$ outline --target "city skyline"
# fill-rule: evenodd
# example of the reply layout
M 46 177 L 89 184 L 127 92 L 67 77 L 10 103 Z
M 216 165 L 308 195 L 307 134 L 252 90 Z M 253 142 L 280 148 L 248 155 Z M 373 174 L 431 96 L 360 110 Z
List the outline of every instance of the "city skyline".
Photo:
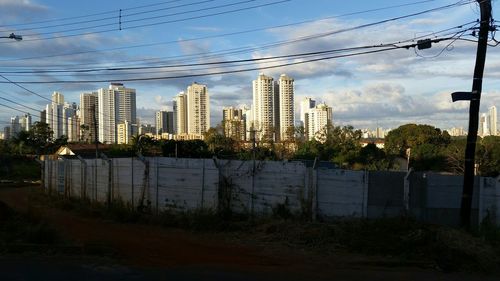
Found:
M 161 138 L 170 138 L 174 135 L 189 135 L 195 138 L 201 137 L 209 128 L 222 125 L 227 136 L 237 137 L 234 132 L 238 132 L 243 140 L 249 140 L 252 127 L 260 133 L 264 131 L 257 120 L 253 118 L 258 107 L 253 104 L 249 107 L 245 105 L 224 107 L 222 111 L 223 119 L 211 126 L 208 119 L 200 122 L 201 115 L 210 117 L 210 105 L 207 86 L 194 82 L 187 87 L 187 91 L 181 91 L 172 101 L 172 108 L 176 108 L 180 112 L 161 110 L 154 112 L 155 118 L 153 124 L 133 119 L 136 114 L 135 101 L 136 89 L 126 88 L 123 83 L 110 83 L 107 89 L 101 88 L 93 92 L 80 94 L 80 104 L 68 102 L 60 92 L 54 92 L 50 103 L 39 114 L 43 116 L 50 128 L 54 128 L 54 138 L 65 136 L 71 141 L 93 141 L 93 129 L 94 107 L 99 107 L 96 117 L 100 134 L 99 141 L 105 143 L 121 143 L 128 144 L 134 135 L 145 133 L 151 133 Z M 277 140 L 281 141 L 286 130 L 274 126 L 281 122 L 280 117 L 286 106 L 281 103 L 284 91 L 287 101 L 294 100 L 294 78 L 282 73 L 277 82 L 271 77 L 260 73 L 256 80 L 253 79 L 254 93 L 261 91 L 270 103 L 263 107 L 270 109 L 267 120 L 269 129 Z M 311 97 L 304 97 L 295 107 L 289 108 L 291 115 L 300 117 L 292 121 L 295 126 L 300 125 L 304 126 L 304 133 L 307 139 L 317 138 L 316 133 L 329 124 L 338 125 L 334 123 L 332 107 L 323 102 L 319 103 Z M 487 112 L 480 112 L 478 136 L 499 135 L 496 106 L 491 106 Z M 3 136 L 13 136 L 22 129 L 27 130 L 32 122 L 30 113 L 20 117 L 16 115 L 11 117 L 9 126 L 5 126 Z M 376 128 L 356 128 L 362 130 L 364 138 L 383 138 L 387 132 L 393 128 L 374 127 Z M 462 127 L 440 128 L 449 131 L 450 135 L 457 136 L 466 135 L 466 130 Z M 242 127 L 234 127 L 233 121 L 238 122 Z M 86 129 L 80 131 L 80 125 L 87 125 Z M 287 88 L 283 91 L 283 84 L 287 84 Z M 186 128 L 178 131 L 179 126 Z M 259 104 L 258 97 L 255 102 Z M 186 93 L 190 93 L 190 99 Z M 228 123 L 230 127 L 226 130 Z M 260 139 L 265 135 L 261 134 Z
M 242 5 L 247 10 L 215 16 L 195 11 L 204 8 L 212 8 L 218 11 L 227 11 L 232 9 L 215 9 L 218 4 L 212 3 L 196 5 L 190 1 L 185 8 L 174 8 L 178 12 L 188 12 L 205 17 L 183 21 L 184 16 L 172 17 L 172 23 L 136 29 L 126 29 L 126 23 L 122 31 L 40 40 L 51 35 L 42 35 L 43 31 L 55 33 L 54 29 L 46 28 L 49 24 L 36 24 L 20 27 L 14 25 L 30 22 L 80 16 L 100 12 L 136 7 L 133 1 L 95 1 L 63 3 L 55 0 L 7 1 L 0 2 L 2 25 L 13 25 L 12 30 L 24 36 L 22 41 L 2 44 L 2 71 L 68 67 L 75 68 L 120 67 L 147 62 L 173 62 L 181 60 L 197 63 L 267 57 L 385 43 L 411 39 L 425 35 L 438 37 L 444 34 L 437 31 L 452 28 L 449 34 L 461 30 L 457 26 L 471 27 L 477 18 L 474 3 L 434 11 L 365 28 L 358 27 L 392 18 L 453 4 L 457 1 L 445 0 L 395 4 L 391 1 L 359 1 L 347 4 L 333 1 L 318 0 L 317 5 L 308 5 L 307 1 L 299 0 L 256 8 L 251 5 Z M 470 90 L 476 44 L 458 39 L 447 48 L 448 41 L 436 43 L 428 50 L 405 49 L 265 70 L 267 76 L 277 77 L 283 72 L 295 78 L 295 108 L 303 97 L 312 96 L 332 107 L 337 125 L 352 125 L 357 128 L 394 128 L 405 123 L 423 123 L 442 128 L 467 127 L 468 103 L 451 103 L 450 92 Z M 137 116 L 146 123 L 154 124 L 155 112 L 161 110 L 173 111 L 169 103 L 185 86 L 195 81 L 209 86 L 212 100 L 211 120 L 222 120 L 222 107 L 252 103 L 252 88 L 245 82 L 254 79 L 261 70 L 247 72 L 143 82 L 125 82 L 130 88 L 140 89 L 137 95 Z M 500 56 L 490 47 L 487 57 L 481 112 L 500 103 L 500 82 L 497 78 L 498 66 L 495 61 Z M 90 92 L 108 83 L 43 84 L 20 84 L 47 99 L 55 91 L 63 93 L 67 100 L 78 101 L 81 92 Z M 60 73 L 27 75 L 4 72 L 4 76 L 14 81 L 35 80 L 41 82 L 72 79 L 81 80 L 99 77 L 90 73 Z M 46 100 L 12 84 L 0 84 L 1 95 L 32 107 L 48 104 Z M 102 75 L 103 79 L 119 82 L 121 77 L 143 78 L 154 75 L 145 73 L 133 74 L 131 70 L 123 70 L 118 73 Z M 25 114 L 8 108 L 1 108 L 0 119 L 1 123 L 9 123 L 10 117 Z M 175 68 L 170 70 L 171 75 L 190 74 L 191 69 Z M 299 40 L 297 42 L 263 48 L 270 43 Z M 300 39 L 317 35 L 323 32 L 332 34 L 311 40 Z M 264 61 L 255 63 L 255 67 L 267 67 L 270 63 Z M 58 29 L 62 35 L 72 33 L 63 31 L 72 28 L 64 26 Z M 82 32 L 98 30 L 82 24 Z M 276 9 L 286 16 L 280 17 L 271 16 Z M 2 101 L 13 107 L 24 111 L 28 109 Z M 476 39 L 466 31 L 464 39 Z M 223 66 L 214 66 L 213 71 L 224 70 Z M 162 4 L 162 9 L 175 4 Z M 31 112 L 35 122 L 39 116 Z M 22 30 L 36 27 L 41 30 Z M 137 9 L 146 12 L 152 8 Z M 238 54 L 239 49 L 249 50 Z M 260 29 L 254 33 L 247 30 Z M 295 120 L 299 117 L 296 109 Z

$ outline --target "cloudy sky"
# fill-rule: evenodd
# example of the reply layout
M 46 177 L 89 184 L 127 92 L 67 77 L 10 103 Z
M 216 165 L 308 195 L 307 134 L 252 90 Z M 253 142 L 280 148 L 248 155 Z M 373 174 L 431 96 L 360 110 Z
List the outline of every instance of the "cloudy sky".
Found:
M 41 0 L 0 0 L 0 36 L 7 36 L 12 32 L 24 36 L 22 41 L 0 38 L 0 72 L 5 78 L 0 77 L 0 126 L 4 126 L 11 116 L 42 109 L 54 90 L 62 92 L 68 102 L 78 102 L 79 94 L 107 86 L 110 81 L 125 81 L 125 86 L 137 89 L 138 115 L 144 123 L 152 122 L 155 109 L 171 109 L 171 98 L 195 81 L 206 84 L 210 91 L 212 126 L 221 121 L 222 106 L 251 105 L 252 94 L 251 83 L 261 71 L 276 78 L 283 72 L 295 78 L 295 95 L 296 105 L 304 97 L 311 97 L 333 107 L 335 125 L 351 124 L 358 128 L 393 128 L 409 122 L 430 124 L 446 129 L 453 127 L 467 127 L 468 103 L 451 103 L 450 93 L 454 91 L 470 91 L 476 48 L 473 32 L 480 10 L 474 1 L 446 0 L 356 1 L 324 0 L 159 0 L 135 1 L 129 0 L 83 1 Z M 490 47 L 488 51 L 481 109 L 483 113 L 492 105 L 500 106 L 500 55 L 497 48 Z M 375 53 L 358 54 L 381 49 L 372 47 L 346 51 L 338 49 L 396 43 L 398 47 L 413 43 L 418 39 L 456 38 L 433 44 L 432 49 L 420 50 L 401 48 Z M 291 55 L 325 51 L 330 52 L 308 57 Z M 493 18 L 499 10 L 497 1 L 493 1 Z M 251 60 L 281 56 L 273 60 Z

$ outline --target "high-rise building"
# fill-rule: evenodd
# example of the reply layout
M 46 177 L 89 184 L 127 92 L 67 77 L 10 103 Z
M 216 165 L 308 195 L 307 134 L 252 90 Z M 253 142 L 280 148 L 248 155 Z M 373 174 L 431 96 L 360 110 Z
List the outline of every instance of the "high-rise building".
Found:
M 375 137 L 378 138 L 385 138 L 385 132 L 381 127 L 377 127 L 375 131 Z
M 187 134 L 187 99 L 187 95 L 183 92 L 181 92 L 174 98 L 173 103 L 174 126 L 174 130 L 175 134 Z
M 274 88 L 275 86 L 273 78 L 265 75 L 261 73 L 256 80 L 253 81 L 253 104 L 252 108 L 253 121 L 249 129 L 253 129 L 257 131 L 257 138 L 263 138 L 274 139 L 275 127 L 276 126 L 275 119 L 275 92 Z
M 167 111 L 157 111 L 155 115 L 156 134 L 159 135 L 166 133 L 173 134 L 174 130 L 173 121 L 173 112 Z
M 488 119 L 486 114 L 484 113 L 482 114 L 481 114 L 479 122 L 478 135 L 482 137 L 490 135 L 489 134 L 488 123 Z
M 11 134 L 11 128 L 10 126 L 6 126 L 5 128 L 4 126 L 3 139 L 6 140 L 7 140 L 11 138 L 12 137 Z
M 44 110 L 40 111 L 40 123 L 47 123 L 47 114 L 46 109 L 42 109 Z
M 74 103 L 70 104 L 66 102 L 63 107 L 62 126 L 63 131 L 62 135 L 68 137 L 68 141 L 78 141 L 79 139 L 70 138 L 70 119 L 73 119 L 74 122 L 76 115 L 77 117 L 77 107 L 76 103 Z M 73 137 L 77 136 L 73 132 L 72 137 Z
M 54 92 L 51 99 L 51 103 L 46 105 L 46 122 L 53 133 L 53 139 L 59 138 L 64 135 L 63 123 L 64 95 L 58 92 Z
M 116 106 L 117 104 L 117 123 L 121 123 L 126 120 L 133 124 L 137 124 L 136 117 L 136 90 L 131 88 L 127 88 L 121 83 L 111 83 L 109 89 L 114 91 L 118 93 L 116 97 L 117 97 Z
M 84 125 L 82 132 L 82 137 L 81 135 L 82 140 L 89 142 L 94 142 L 96 134 L 94 119 L 98 122 L 97 110 L 98 110 L 98 92 L 93 92 L 91 93 L 84 93 L 80 94 L 80 109 L 79 114 L 80 126 Z
M 132 137 L 138 134 L 138 126 L 135 124 L 131 124 L 129 121 L 125 120 L 125 121 L 117 125 L 117 143 L 120 144 L 130 144 L 132 140 Z
M 223 110 L 223 122 L 224 134 L 226 137 L 230 137 L 237 140 L 245 140 L 246 133 L 245 122 L 246 122 L 244 114 L 244 109 L 240 108 L 229 107 L 225 107 Z
M 294 132 L 294 79 L 282 73 L 278 81 L 279 103 L 279 116 L 276 117 L 279 121 L 279 139 L 283 141 L 293 138 Z
M 250 131 L 253 129 L 253 121 L 254 123 L 253 114 L 253 110 L 251 107 L 243 106 L 242 108 L 245 121 L 245 132 L 246 130 L 245 139 L 247 140 L 251 140 L 253 132 Z
M 80 121 L 78 116 L 76 115 L 72 115 L 74 116 L 68 117 L 68 124 L 67 128 L 68 132 L 67 137 L 68 137 L 68 141 L 73 142 L 77 142 L 81 140 L 80 133 Z
M 188 86 L 186 94 L 187 98 L 187 130 L 188 134 L 192 134 L 201 135 L 206 132 L 207 132 L 210 127 L 210 111 L 208 90 L 206 85 L 199 84 L 195 82 L 192 85 Z
M 98 90 L 98 129 L 99 141 L 105 143 L 113 143 L 117 142 L 117 125 L 127 121 L 132 124 L 136 124 L 136 90 L 134 89 L 124 87 L 122 83 L 111 83 L 108 89 L 102 88 Z
M 28 131 L 31 129 L 32 123 L 32 118 L 30 114 L 28 113 L 21 117 L 19 122 L 20 124 L 20 130 L 23 131 Z
M 308 131 L 307 138 L 310 140 L 314 138 L 319 141 L 324 141 L 317 133 L 324 129 L 329 125 L 333 124 L 332 112 L 332 108 L 323 103 L 318 105 L 311 109 L 309 111 L 306 115 L 306 122 L 308 125 L 307 133 Z
M 458 127 L 454 127 L 449 130 L 449 132 L 450 136 L 454 136 L 455 137 L 459 136 L 463 136 L 467 135 L 467 133 L 462 127 L 456 128 Z
M 303 126 L 306 127 L 305 120 L 306 122 L 306 119 L 305 114 L 308 113 L 309 109 L 314 108 L 316 105 L 316 101 L 309 97 L 304 97 L 300 103 L 300 121 L 301 121 Z
M 253 92 L 252 121 L 247 128 L 255 130 L 258 138 L 272 139 L 276 141 L 285 140 L 293 137 L 293 131 L 295 123 L 294 108 L 294 79 L 284 74 L 276 81 L 272 78 L 261 73 L 256 80 L 253 81 Z
M 491 106 L 489 109 L 488 114 L 489 131 L 490 135 L 495 136 L 498 134 L 497 127 L 497 110 L 495 106 Z
M 64 104 L 64 95 L 60 94 L 62 93 L 57 92 L 53 92 L 52 97 L 52 103 L 54 103 L 62 105 Z
M 156 128 L 150 124 L 140 124 L 142 125 L 138 126 L 138 133 L 139 135 L 150 134 L 152 135 L 156 133 Z
M 19 117 L 20 116 L 13 116 L 15 117 L 11 117 L 10 124 L 10 133 L 11 137 L 16 137 L 17 135 L 21 130 L 20 122 Z

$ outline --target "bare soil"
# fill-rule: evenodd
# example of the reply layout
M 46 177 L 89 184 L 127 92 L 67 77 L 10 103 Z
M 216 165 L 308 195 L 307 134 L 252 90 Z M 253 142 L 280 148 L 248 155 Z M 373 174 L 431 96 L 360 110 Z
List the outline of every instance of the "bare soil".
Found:
M 0 187 L 0 200 L 17 210 L 35 212 L 59 230 L 65 238 L 80 246 L 91 254 L 111 255 L 118 263 L 136 268 L 171 270 L 199 268 L 210 271 L 227 272 L 231 271 L 262 276 L 278 276 L 292 280 L 442 280 L 500 280 L 497 276 L 483 276 L 475 274 L 461 273 L 446 274 L 430 268 L 421 268 L 408 265 L 396 264 L 388 258 L 384 258 L 344 253 L 323 255 L 280 245 L 260 244 L 256 242 L 242 241 L 229 234 L 220 233 L 216 234 L 196 233 L 184 230 L 143 224 L 125 224 L 96 218 L 82 217 L 74 213 L 37 204 L 29 200 L 30 187 L 17 188 Z

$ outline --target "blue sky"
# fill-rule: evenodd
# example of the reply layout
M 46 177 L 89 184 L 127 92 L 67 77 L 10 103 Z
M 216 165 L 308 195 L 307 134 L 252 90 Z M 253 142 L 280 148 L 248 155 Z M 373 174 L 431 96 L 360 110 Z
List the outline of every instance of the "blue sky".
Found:
M 409 40 L 422 35 L 439 36 L 447 35 L 432 33 L 474 21 L 479 17 L 477 4 L 473 3 L 374 26 L 269 48 L 261 48 L 266 44 L 297 39 L 326 32 L 341 30 L 459 2 L 455 0 L 420 1 L 414 0 L 391 1 L 263 0 L 244 1 L 212 0 L 122 1 L 0 0 L 0 30 L 3 37 L 13 32 L 24 36 L 24 41 L 14 42 L 4 38 L 0 43 L 0 71 L 11 80 L 21 82 L 43 82 L 59 80 L 97 80 L 174 75 L 194 72 L 180 68 L 167 72 L 163 69 L 149 70 L 145 73 L 109 76 L 104 74 L 54 73 L 14 74 L 7 71 L 110 67 L 151 64 L 158 58 L 173 60 L 177 63 L 200 63 L 276 56 Z M 351 124 L 358 128 L 393 128 L 409 122 L 431 124 L 445 129 L 456 126 L 467 128 L 468 103 L 451 103 L 450 92 L 470 90 L 474 63 L 476 43 L 458 40 L 446 48 L 450 40 L 435 44 L 428 50 L 400 49 L 381 53 L 321 61 L 261 71 L 276 78 L 284 72 L 296 79 L 296 102 L 308 95 L 333 107 L 335 125 Z M 125 82 L 126 86 L 137 89 L 138 114 L 145 123 L 152 122 L 155 109 L 170 109 L 171 98 L 194 81 L 207 84 L 211 99 L 212 127 L 220 121 L 222 106 L 251 104 L 251 83 L 260 70 L 231 74 L 140 82 Z M 497 49 L 489 47 L 483 88 L 482 113 L 491 105 L 500 106 L 500 59 Z M 53 91 L 62 91 L 67 101 L 78 102 L 78 94 L 108 86 L 105 82 L 95 83 L 51 84 L 20 84 L 40 95 L 49 98 Z M 0 84 L 0 96 L 41 110 L 47 101 L 12 84 Z M 93 32 L 118 28 L 118 9 L 122 9 L 122 30 L 51 39 L 47 37 Z M 0 126 L 19 112 L 0 106 Z M 295 23 L 306 21 L 306 23 L 230 36 L 226 34 Z M 170 23 L 138 28 L 129 28 L 136 25 L 178 20 Z M 23 111 L 33 111 L 1 99 L 0 102 Z M 245 10 L 212 16 L 210 14 L 245 8 Z M 493 1 L 493 17 L 498 13 L 497 1 Z M 246 48 L 246 52 L 226 53 L 237 48 Z M 224 51 L 223 55 L 212 57 L 206 55 Z M 474 39 L 467 30 L 463 38 Z M 224 70 L 215 66 L 205 71 Z M 185 20 L 196 15 L 203 18 Z M 63 21 L 51 21 L 62 18 L 71 18 Z M 361 13 L 356 12 L 379 9 L 380 10 Z M 457 28 L 448 32 L 456 32 L 463 29 Z M 148 44 L 152 46 L 130 47 Z M 265 66 L 261 63 L 250 66 Z M 87 15 L 110 12 L 94 16 Z M 133 8 L 145 5 L 150 7 Z M 251 6 L 268 5 L 256 8 Z M 356 13 L 348 16 L 335 16 Z M 192 40 L 204 37 L 212 38 Z

